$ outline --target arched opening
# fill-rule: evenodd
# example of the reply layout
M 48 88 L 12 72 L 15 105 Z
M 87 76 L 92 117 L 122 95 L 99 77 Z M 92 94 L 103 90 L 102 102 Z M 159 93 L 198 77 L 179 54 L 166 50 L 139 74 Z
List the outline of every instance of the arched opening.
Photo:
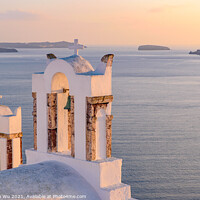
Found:
M 63 89 L 69 89 L 69 85 L 67 77 L 66 78 L 65 74 L 58 72 L 60 73 L 57 73 L 53 76 L 51 84 L 51 89 L 52 93 L 63 93 Z
M 104 109 L 100 109 L 97 114 L 96 129 L 96 157 L 97 161 L 99 159 L 105 159 L 106 157 L 106 113 Z
M 71 145 L 69 145 L 71 138 L 68 133 L 68 120 L 69 116 L 68 114 L 68 110 L 64 108 L 68 99 L 69 93 L 69 85 L 67 77 L 62 73 L 57 73 L 53 76 L 51 84 L 51 98 L 48 104 L 48 112 L 49 118 L 48 116 L 49 121 L 48 126 L 48 146 L 52 146 L 53 147 L 48 147 L 49 151 L 56 152 L 54 151 L 66 153 L 71 150 L 70 149 Z

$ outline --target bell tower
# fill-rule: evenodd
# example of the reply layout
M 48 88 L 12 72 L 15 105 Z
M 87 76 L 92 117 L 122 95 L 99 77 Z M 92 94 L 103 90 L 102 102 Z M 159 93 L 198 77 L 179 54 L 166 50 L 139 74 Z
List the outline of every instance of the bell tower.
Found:
M 14 115 L 8 106 L 0 105 L 0 171 L 17 167 L 22 164 L 22 138 L 21 119 L 21 106 L 16 109 Z
M 111 111 L 113 98 L 112 93 L 112 72 L 113 54 L 109 54 L 102 57 L 101 61 L 95 70 L 89 62 L 78 54 L 78 50 L 86 46 L 79 45 L 77 39 L 74 45 L 69 48 L 74 49 L 74 55 L 59 59 L 51 54 L 48 55 L 49 63 L 44 72 L 37 73 L 33 74 L 32 79 L 33 104 L 35 148 L 26 150 L 27 163 L 31 164 L 49 160 L 53 160 L 64 163 L 75 169 L 78 172 L 92 185 L 102 199 L 107 200 L 119 200 L 130 199 L 130 186 L 121 183 L 121 172 L 122 160 L 117 158 L 112 157 L 112 121 L 113 117 Z

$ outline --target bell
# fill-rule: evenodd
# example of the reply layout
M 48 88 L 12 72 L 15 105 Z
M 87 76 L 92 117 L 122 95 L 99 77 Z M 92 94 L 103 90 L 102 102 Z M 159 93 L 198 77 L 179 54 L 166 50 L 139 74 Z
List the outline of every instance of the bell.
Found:
M 68 99 L 66 104 L 67 105 L 63 108 L 69 110 L 71 109 L 71 96 L 69 94 Z

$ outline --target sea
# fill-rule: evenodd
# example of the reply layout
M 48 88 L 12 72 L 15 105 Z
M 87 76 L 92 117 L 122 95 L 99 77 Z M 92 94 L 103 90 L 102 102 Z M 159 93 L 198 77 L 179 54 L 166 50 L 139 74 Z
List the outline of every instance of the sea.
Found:
M 113 124 L 112 156 L 123 159 L 122 174 L 122 181 L 127 184 L 131 185 L 132 197 L 142 200 L 200 200 L 200 57 L 196 55 L 188 55 L 189 50 L 149 51 L 138 51 L 136 47 L 127 47 L 89 46 L 88 48 L 79 51 L 80 55 L 87 59 L 95 68 L 98 64 L 102 56 L 108 53 L 114 53 L 112 88 L 114 99 L 112 109 L 112 114 L 114 115 Z M 22 106 L 23 138 L 23 158 L 25 164 L 26 162 L 24 150 L 33 147 L 32 90 L 32 73 L 44 71 L 47 64 L 46 53 L 53 53 L 58 57 L 64 57 L 72 55 L 73 51 L 66 49 L 18 49 L 19 53 L 0 53 L 0 95 L 2 95 L 1 104 L 10 106 L 13 111 L 19 106 Z

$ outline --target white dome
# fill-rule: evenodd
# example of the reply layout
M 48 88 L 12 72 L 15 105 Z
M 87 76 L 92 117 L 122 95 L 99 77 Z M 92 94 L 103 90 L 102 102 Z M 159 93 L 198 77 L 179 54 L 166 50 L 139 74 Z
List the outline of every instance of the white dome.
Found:
M 13 115 L 13 114 L 11 110 L 8 106 L 2 105 L 0 105 L 0 115 Z
M 88 61 L 82 57 L 78 55 L 75 55 L 68 57 L 62 59 L 64 60 L 70 64 L 73 68 L 76 74 L 77 73 L 83 73 L 91 71 L 95 71 L 94 70 L 92 66 L 89 62 L 90 61 Z
M 0 194 L 11 195 L 15 194 L 16 195 L 22 195 L 25 197 L 33 195 L 37 196 L 38 195 L 52 195 L 50 196 L 57 195 L 86 195 L 88 200 L 100 200 L 99 196 L 89 183 L 82 177 L 73 169 L 65 164 L 54 161 L 47 161 L 49 162 L 44 162 L 36 164 L 30 165 L 26 165 L 16 168 L 8 170 L 2 171 L 0 173 Z

